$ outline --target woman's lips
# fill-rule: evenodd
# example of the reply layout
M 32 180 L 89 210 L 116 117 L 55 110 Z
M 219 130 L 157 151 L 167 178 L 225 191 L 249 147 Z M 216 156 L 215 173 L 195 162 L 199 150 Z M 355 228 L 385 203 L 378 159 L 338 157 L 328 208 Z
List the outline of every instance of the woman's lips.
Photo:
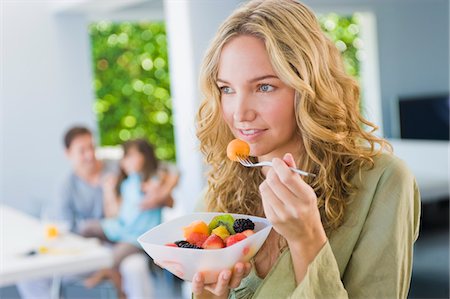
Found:
M 265 130 L 266 129 L 238 129 L 239 135 L 240 135 L 239 138 L 244 140 L 247 141 L 251 141 L 255 139 L 261 135 Z

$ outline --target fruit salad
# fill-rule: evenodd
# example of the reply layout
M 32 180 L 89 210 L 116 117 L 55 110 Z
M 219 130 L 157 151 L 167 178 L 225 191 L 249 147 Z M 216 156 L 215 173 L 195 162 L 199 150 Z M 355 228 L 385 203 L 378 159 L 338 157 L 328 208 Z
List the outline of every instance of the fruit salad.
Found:
M 246 238 L 254 233 L 255 225 L 250 219 L 234 219 L 232 215 L 228 214 L 225 214 L 214 217 L 209 224 L 199 220 L 194 221 L 189 225 L 183 228 L 185 240 L 181 240 L 166 244 L 167 246 L 196 249 L 218 249 L 228 247 Z

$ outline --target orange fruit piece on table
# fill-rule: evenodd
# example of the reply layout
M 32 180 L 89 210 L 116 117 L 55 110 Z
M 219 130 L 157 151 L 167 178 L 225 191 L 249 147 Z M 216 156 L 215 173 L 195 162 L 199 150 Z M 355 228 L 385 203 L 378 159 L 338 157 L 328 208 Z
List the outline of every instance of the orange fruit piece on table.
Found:
M 54 225 L 48 225 L 46 228 L 46 234 L 47 238 L 54 238 L 58 237 L 59 233 L 58 228 Z
M 38 252 L 42 254 L 45 254 L 49 252 L 49 248 L 44 246 L 40 246 L 38 249 Z
M 231 160 L 237 162 L 238 162 L 238 157 L 242 157 L 245 158 L 249 156 L 250 152 L 250 147 L 248 143 L 242 140 L 238 139 L 234 139 L 228 144 L 227 149 L 227 157 Z

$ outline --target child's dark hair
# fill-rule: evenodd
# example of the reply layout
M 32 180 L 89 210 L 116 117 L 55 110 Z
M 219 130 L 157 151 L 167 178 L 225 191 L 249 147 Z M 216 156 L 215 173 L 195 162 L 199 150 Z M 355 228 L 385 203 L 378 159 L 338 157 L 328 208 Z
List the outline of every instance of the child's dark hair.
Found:
M 83 135 L 91 135 L 92 137 L 92 133 L 88 128 L 81 126 L 74 126 L 67 131 L 64 136 L 64 145 L 66 149 L 69 149 L 71 144 L 75 138 L 76 138 Z
M 141 173 L 140 173 L 142 177 L 142 181 L 146 181 L 150 178 L 157 173 L 159 162 L 155 155 L 154 148 L 149 142 L 144 139 L 135 139 L 125 142 L 123 145 L 124 157 L 131 148 L 135 148 L 138 152 L 142 154 L 144 158 L 144 163 L 143 168 Z M 120 184 L 129 176 L 121 168 L 116 187 L 116 193 L 120 196 Z

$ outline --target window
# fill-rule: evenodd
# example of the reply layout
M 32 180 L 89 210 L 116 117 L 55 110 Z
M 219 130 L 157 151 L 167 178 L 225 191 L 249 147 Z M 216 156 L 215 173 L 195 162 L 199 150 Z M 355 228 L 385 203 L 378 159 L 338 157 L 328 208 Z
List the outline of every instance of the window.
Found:
M 111 146 L 118 145 L 131 138 L 145 138 L 155 145 L 155 151 L 158 159 L 175 161 L 175 151 L 173 127 L 167 47 L 165 26 L 164 22 L 138 23 L 116 23 L 101 21 L 89 25 L 89 32 L 91 40 L 94 75 L 93 88 L 95 92 L 95 101 L 93 107 L 98 123 L 101 146 Z
M 336 46 L 342 54 L 347 72 L 354 77 L 359 80 L 360 72 L 360 67 L 359 60 L 361 56 L 361 51 L 359 50 L 362 46 L 362 42 L 359 36 L 360 29 L 358 15 L 354 14 L 350 16 L 342 16 L 335 13 L 331 13 L 319 16 L 319 21 L 321 25 L 322 29 L 335 44 Z
M 379 79 L 379 71 L 377 47 L 376 32 L 376 22 L 374 14 L 370 12 L 359 12 L 350 14 L 340 15 L 333 13 L 323 14 L 319 15 L 319 21 L 323 30 L 336 45 L 342 54 L 347 72 L 359 81 L 361 88 L 361 110 L 364 117 L 375 124 L 379 127 L 377 134 L 383 136 L 381 102 Z

